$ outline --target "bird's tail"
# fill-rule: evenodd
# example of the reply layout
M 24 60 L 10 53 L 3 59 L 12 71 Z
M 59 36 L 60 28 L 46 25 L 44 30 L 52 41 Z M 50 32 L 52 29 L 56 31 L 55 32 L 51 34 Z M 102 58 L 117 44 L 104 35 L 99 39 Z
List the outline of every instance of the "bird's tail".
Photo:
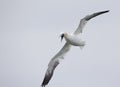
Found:
M 84 49 L 83 48 L 85 45 L 85 41 L 81 41 L 80 46 L 79 45 L 80 49 Z

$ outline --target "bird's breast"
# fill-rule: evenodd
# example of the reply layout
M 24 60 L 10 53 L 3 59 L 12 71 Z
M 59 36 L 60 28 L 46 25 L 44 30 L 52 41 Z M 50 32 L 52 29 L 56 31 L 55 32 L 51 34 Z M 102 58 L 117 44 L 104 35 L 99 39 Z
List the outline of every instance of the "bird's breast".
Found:
M 76 46 L 80 46 L 81 42 L 81 39 L 76 36 L 70 35 L 66 37 L 65 36 L 65 40 L 72 45 Z

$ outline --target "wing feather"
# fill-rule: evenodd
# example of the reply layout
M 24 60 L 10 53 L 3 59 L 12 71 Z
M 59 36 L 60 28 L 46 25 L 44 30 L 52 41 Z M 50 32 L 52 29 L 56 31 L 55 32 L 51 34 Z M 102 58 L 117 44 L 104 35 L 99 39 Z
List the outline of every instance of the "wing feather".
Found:
M 48 69 L 47 70 L 43 81 L 41 86 L 44 87 L 46 86 L 44 85 L 47 85 L 52 77 L 55 69 L 58 65 L 59 64 L 61 59 L 63 59 L 65 54 L 70 50 L 71 45 L 70 44 L 66 42 L 62 49 L 51 59 L 48 65 Z
M 88 21 L 93 18 L 104 13 L 106 13 L 110 11 L 108 10 L 105 11 L 97 12 L 90 15 L 85 16 L 84 18 L 80 20 L 80 23 L 78 27 L 74 33 L 75 35 L 79 35 L 77 34 L 82 33 L 84 27 L 87 22 Z

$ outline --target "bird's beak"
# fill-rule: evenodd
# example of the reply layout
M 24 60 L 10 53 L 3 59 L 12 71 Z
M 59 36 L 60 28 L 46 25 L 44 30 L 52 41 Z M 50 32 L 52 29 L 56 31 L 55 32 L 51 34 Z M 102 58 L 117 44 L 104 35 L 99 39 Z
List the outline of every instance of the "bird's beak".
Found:
M 61 37 L 61 42 L 62 42 L 64 35 L 63 33 L 60 37 Z

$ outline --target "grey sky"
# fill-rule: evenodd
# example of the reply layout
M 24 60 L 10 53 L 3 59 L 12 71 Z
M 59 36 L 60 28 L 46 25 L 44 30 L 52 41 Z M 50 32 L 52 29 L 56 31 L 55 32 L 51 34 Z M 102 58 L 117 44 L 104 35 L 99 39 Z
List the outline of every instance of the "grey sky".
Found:
M 120 32 L 119 19 L 120 13 L 119 9 L 120 1 L 118 0 L 58 0 L 15 0 L 0 0 L 0 87 L 39 87 L 44 77 L 45 72 L 47 68 L 47 65 L 49 61 L 59 50 L 63 45 L 65 41 L 61 43 L 59 37 L 59 33 L 64 31 L 71 32 L 75 31 L 79 23 L 80 19 L 88 14 L 94 13 L 94 12 L 106 10 L 110 10 L 110 12 L 97 17 L 89 21 L 85 27 L 81 38 L 86 41 L 86 45 L 82 51 L 80 48 L 72 47 L 71 51 L 67 54 L 65 58 L 61 63 L 56 69 L 53 77 L 47 87 L 106 87 L 120 87 L 120 45 L 119 47 L 120 41 Z

